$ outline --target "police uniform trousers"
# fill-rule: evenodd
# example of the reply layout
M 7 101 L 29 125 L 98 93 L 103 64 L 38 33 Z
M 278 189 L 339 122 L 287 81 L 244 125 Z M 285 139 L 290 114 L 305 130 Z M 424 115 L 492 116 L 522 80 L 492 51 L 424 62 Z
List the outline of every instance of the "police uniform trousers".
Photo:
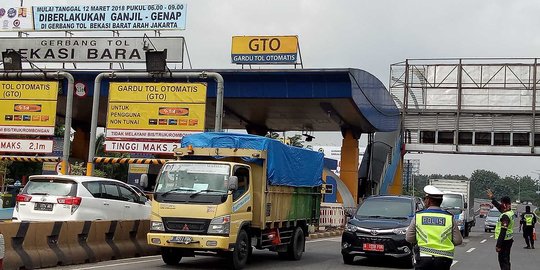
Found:
M 523 226 L 523 236 L 525 239 L 526 245 L 534 247 L 533 233 L 534 227 L 535 226 Z
M 453 260 L 449 258 L 445 257 L 428 256 L 417 256 L 417 262 L 416 260 L 415 270 L 450 270 Z
M 504 240 L 502 243 L 501 249 L 498 254 L 498 259 L 500 267 L 501 270 L 510 270 L 511 268 L 510 257 L 510 253 L 513 242 L 513 238 L 509 240 Z

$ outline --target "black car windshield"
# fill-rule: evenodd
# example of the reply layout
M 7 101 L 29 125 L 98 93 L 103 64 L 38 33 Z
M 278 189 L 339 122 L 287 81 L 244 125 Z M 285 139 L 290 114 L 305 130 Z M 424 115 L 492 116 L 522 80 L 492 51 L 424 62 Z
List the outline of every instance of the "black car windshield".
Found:
M 190 193 L 203 192 L 217 194 L 222 194 L 227 192 L 227 184 L 230 173 L 230 166 L 226 164 L 194 163 L 173 163 L 164 165 L 157 181 L 155 192 L 162 193 Z
M 387 218 L 407 218 L 413 215 L 412 203 L 410 199 L 403 199 L 401 198 L 397 199 L 374 198 L 365 200 L 359 208 L 356 214 L 357 217 Z

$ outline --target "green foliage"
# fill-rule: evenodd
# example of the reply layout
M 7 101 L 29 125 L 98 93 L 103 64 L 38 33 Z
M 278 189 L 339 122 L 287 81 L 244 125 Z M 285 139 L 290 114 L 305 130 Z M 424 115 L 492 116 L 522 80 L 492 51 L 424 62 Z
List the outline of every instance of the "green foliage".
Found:
M 129 164 L 120 164 L 117 163 L 113 164 L 96 164 L 94 170 L 94 176 L 99 176 L 96 174 L 98 170 L 104 173 L 104 177 L 115 179 L 126 182 L 128 174 L 128 168 Z M 104 141 L 105 143 L 105 135 L 101 134 L 96 140 L 96 148 L 95 157 L 107 157 L 128 158 L 131 156 L 126 153 L 111 153 L 105 152 Z
M 76 162 L 73 164 L 71 164 L 71 175 L 82 175 L 80 176 L 86 175 L 86 167 L 84 162 Z M 106 173 L 100 170 L 96 169 L 94 169 L 93 176 L 100 177 L 107 177 Z
M 491 189 L 497 198 L 504 196 L 509 196 L 514 201 L 519 199 L 523 202 L 532 202 L 535 206 L 540 206 L 540 194 L 535 193 L 539 188 L 538 184 L 529 176 L 507 176 L 502 178 L 494 172 L 485 170 L 477 170 L 472 173 L 471 178 L 461 175 L 442 175 L 438 174 L 426 175 L 418 175 L 414 176 L 414 183 L 415 189 L 413 194 L 412 187 L 412 182 L 408 187 L 404 181 L 403 190 L 403 194 L 409 195 L 424 196 L 423 187 L 428 184 L 429 179 L 452 179 L 471 180 L 471 191 L 474 198 L 478 198 L 487 199 L 486 189 Z

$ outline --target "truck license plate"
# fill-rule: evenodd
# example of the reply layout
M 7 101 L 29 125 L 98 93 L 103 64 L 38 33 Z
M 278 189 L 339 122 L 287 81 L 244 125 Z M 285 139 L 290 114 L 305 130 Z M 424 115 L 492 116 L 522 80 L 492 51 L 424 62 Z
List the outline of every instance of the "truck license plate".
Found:
M 193 238 L 188 236 L 173 236 L 171 240 L 168 242 L 172 243 L 185 244 L 189 244 L 193 242 Z
M 380 244 L 364 243 L 363 246 L 363 250 L 366 251 L 371 251 L 384 252 L 384 245 Z

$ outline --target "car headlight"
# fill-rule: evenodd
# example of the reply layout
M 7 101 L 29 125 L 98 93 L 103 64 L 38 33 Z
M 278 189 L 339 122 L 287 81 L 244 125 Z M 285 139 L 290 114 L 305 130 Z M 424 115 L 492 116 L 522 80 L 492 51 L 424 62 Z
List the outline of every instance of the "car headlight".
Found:
M 393 233 L 397 235 L 405 235 L 408 227 L 401 227 L 403 228 L 399 228 L 393 229 Z
M 225 235 L 230 233 L 230 215 L 224 215 L 226 216 L 217 217 L 211 220 L 208 230 L 208 234 L 221 234 Z
M 159 221 L 151 221 L 151 226 L 150 230 L 153 231 L 165 231 L 164 227 L 163 222 Z
M 347 231 L 351 232 L 355 232 L 359 230 L 359 227 L 354 225 L 350 223 L 347 223 L 345 229 Z

